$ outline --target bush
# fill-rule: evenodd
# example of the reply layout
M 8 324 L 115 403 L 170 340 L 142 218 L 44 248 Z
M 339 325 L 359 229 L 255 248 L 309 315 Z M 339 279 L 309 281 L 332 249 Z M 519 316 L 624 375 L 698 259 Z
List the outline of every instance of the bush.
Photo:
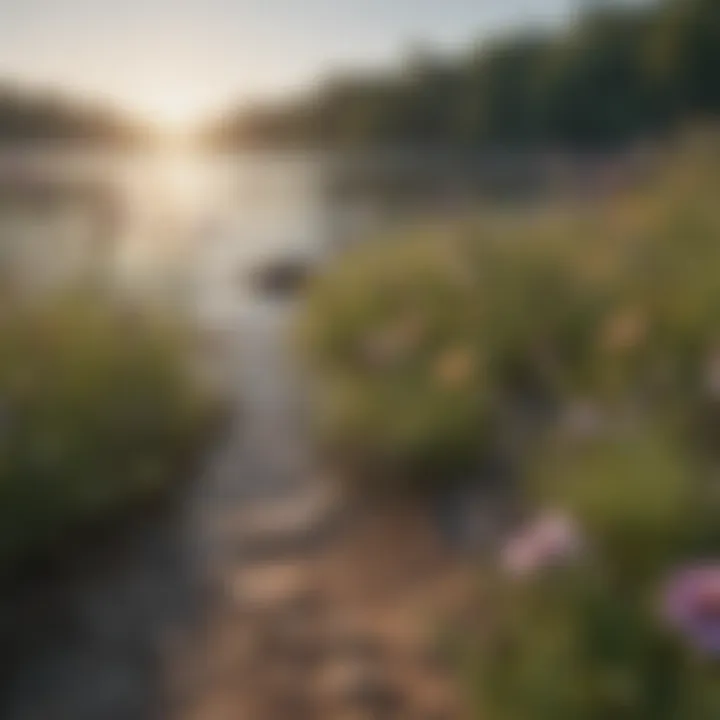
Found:
M 6 304 L 0 315 L 0 569 L 4 569 L 33 553 L 44 551 L 73 528 L 96 521 L 123 507 L 147 499 L 174 482 L 207 417 L 209 405 L 190 368 L 182 334 L 167 323 L 123 311 L 103 298 L 67 295 L 50 303 Z
M 673 635 L 659 615 L 660 594 L 635 594 L 632 588 L 611 583 L 599 570 L 576 570 L 550 578 L 537 579 L 503 590 L 495 599 L 496 612 L 487 619 L 490 627 L 470 659 L 470 680 L 477 717 L 499 720 L 598 720 L 611 717 L 632 720 L 713 720 L 720 710 L 720 696 L 715 659 L 700 654 Z
M 720 186 L 711 142 L 703 152 L 684 148 L 668 171 L 659 172 L 652 184 L 602 207 L 571 211 L 556 210 L 519 220 L 501 216 L 414 231 L 367 246 L 342 258 L 313 289 L 302 325 L 302 338 L 320 390 L 320 429 L 329 446 L 353 466 L 366 465 L 376 474 L 422 482 L 428 475 L 440 483 L 477 462 L 507 430 L 503 419 L 534 408 L 545 422 L 578 397 L 602 407 L 635 407 L 639 413 L 661 414 L 711 455 L 716 444 L 715 419 L 720 402 L 720 242 L 720 217 L 709 189 Z
M 539 476 L 534 482 L 538 506 L 563 508 L 582 526 L 616 571 L 632 578 L 645 577 L 680 560 L 690 548 L 701 529 L 698 524 L 702 485 L 694 474 L 692 466 L 679 450 L 675 441 L 662 432 L 635 428 L 616 429 L 609 437 L 595 437 L 574 447 L 562 446 L 535 461 L 534 475 Z
M 397 243 L 378 253 L 374 248 L 356 253 L 320 283 L 310 298 L 301 336 L 318 380 L 319 423 L 327 445 L 369 476 L 373 474 L 396 483 L 409 478 L 425 482 L 444 470 L 473 466 L 479 454 L 490 400 L 485 374 L 485 358 L 473 331 L 479 315 L 472 286 L 450 250 L 421 239 L 418 243 Z

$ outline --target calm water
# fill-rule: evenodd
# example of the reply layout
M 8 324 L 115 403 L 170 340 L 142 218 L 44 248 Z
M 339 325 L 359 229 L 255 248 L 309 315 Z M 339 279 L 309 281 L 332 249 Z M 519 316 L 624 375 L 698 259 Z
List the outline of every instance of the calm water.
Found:
M 189 151 L 171 150 L 134 154 L 107 154 L 71 152 L 16 152 L 0 155 L 0 252 L 21 266 L 28 279 L 47 277 L 62 280 L 97 254 L 112 266 L 112 278 L 122 289 L 143 293 L 174 293 L 209 321 L 237 310 L 246 298 L 244 279 L 252 267 L 276 257 L 298 256 L 313 259 L 324 255 L 332 235 L 338 232 L 344 210 L 328 197 L 328 163 L 320 157 L 307 155 L 203 155 Z

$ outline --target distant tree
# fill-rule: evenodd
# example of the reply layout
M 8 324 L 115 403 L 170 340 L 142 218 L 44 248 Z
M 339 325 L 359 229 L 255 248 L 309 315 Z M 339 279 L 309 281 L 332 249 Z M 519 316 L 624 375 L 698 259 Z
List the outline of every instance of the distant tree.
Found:
M 715 0 L 676 0 L 664 3 L 654 20 L 651 36 L 648 41 L 646 59 L 649 75 L 666 115 L 674 119 L 690 114 L 717 115 L 720 111 L 720 4 Z
M 133 123 L 118 112 L 81 103 L 51 93 L 27 92 L 10 85 L 0 86 L 0 142 L 36 141 L 41 140 L 97 142 L 112 143 L 137 141 L 146 135 L 137 124 Z
M 551 139 L 556 142 L 590 146 L 622 143 L 630 139 L 643 130 L 652 130 L 653 121 L 649 93 L 641 60 L 643 43 L 647 30 L 647 21 L 644 13 L 611 7 L 587 13 L 570 33 L 558 39 L 550 50 L 541 92 L 545 104 L 544 123 Z
M 472 54 L 462 69 L 463 82 L 459 94 L 454 137 L 465 139 L 476 145 L 498 144 L 507 145 L 523 145 L 536 142 L 542 138 L 544 131 L 544 113 L 541 82 L 542 70 L 548 50 L 547 43 L 542 36 L 527 36 L 504 39 L 489 46 L 482 46 Z
M 716 117 L 720 114 L 720 0 L 659 0 L 653 4 L 592 1 L 585 3 L 575 23 L 551 32 L 519 32 L 485 42 L 456 58 L 441 57 L 422 45 L 413 46 L 401 66 L 385 73 L 348 74 L 331 78 L 308 96 L 285 105 L 238 112 L 209 130 L 209 138 L 222 143 L 316 144 L 357 147 L 411 144 L 490 148 L 540 146 L 583 148 L 616 148 L 645 135 L 653 135 L 688 119 Z

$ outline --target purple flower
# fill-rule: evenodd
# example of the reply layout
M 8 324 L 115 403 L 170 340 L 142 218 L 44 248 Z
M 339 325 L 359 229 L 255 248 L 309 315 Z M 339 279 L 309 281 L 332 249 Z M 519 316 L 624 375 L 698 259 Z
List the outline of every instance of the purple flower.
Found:
M 530 576 L 547 568 L 565 565 L 575 560 L 582 550 L 582 542 L 581 535 L 573 519 L 562 512 L 551 512 L 543 515 L 508 542 L 503 553 L 502 561 L 505 568 L 511 575 L 522 577 Z
M 705 652 L 720 656 L 720 563 L 681 570 L 670 579 L 664 595 L 664 613 L 669 623 L 685 637 L 692 645 Z

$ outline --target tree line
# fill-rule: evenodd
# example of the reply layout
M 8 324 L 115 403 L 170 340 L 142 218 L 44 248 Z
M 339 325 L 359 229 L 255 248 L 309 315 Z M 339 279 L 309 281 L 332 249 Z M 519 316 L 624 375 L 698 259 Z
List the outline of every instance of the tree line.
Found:
M 145 134 L 138 123 L 133 122 L 118 111 L 92 104 L 80 102 L 56 93 L 24 90 L 10 84 L 0 85 L 0 143 L 43 141 L 108 143 L 126 143 L 139 141 Z
M 275 146 L 302 145 L 349 148 L 367 146 L 555 147 L 607 149 L 666 132 L 689 120 L 714 119 L 720 111 L 720 2 L 716 0 L 658 0 L 648 4 L 592 3 L 572 23 L 561 28 L 524 30 L 489 39 L 449 59 L 422 47 L 411 52 L 401 66 L 381 74 L 355 73 L 330 77 L 298 100 L 246 108 L 230 113 L 207 132 L 214 143 Z

